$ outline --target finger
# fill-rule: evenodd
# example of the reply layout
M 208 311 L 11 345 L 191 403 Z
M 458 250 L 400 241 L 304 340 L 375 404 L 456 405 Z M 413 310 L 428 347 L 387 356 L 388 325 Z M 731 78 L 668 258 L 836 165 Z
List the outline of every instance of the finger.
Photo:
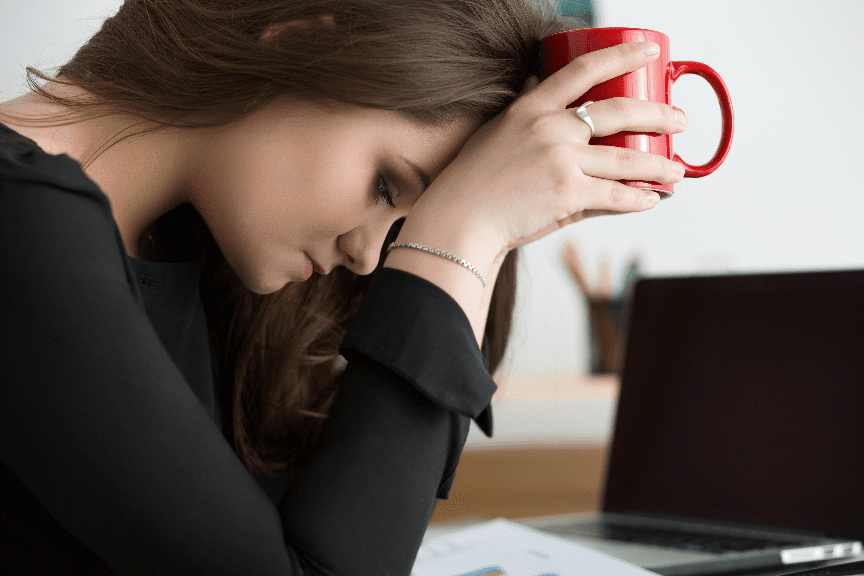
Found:
M 601 216 L 614 215 L 618 215 L 627 213 L 629 212 L 625 212 L 609 210 L 592 209 L 590 210 L 586 210 L 581 213 L 582 219 L 584 219 Z
M 612 146 L 591 145 L 587 147 L 586 153 L 582 156 L 579 165 L 583 173 L 588 176 L 610 180 L 626 180 L 656 182 L 662 184 L 673 184 L 683 180 L 685 172 L 684 165 L 657 154 Z
M 648 210 L 656 206 L 660 198 L 657 192 L 625 185 L 614 180 L 589 177 L 589 198 L 584 202 L 582 214 L 600 215 L 600 213 L 623 213 L 638 212 Z
M 655 54 L 646 53 L 647 48 L 660 48 L 657 44 L 649 42 L 629 42 L 581 55 L 547 78 L 533 92 L 533 98 L 543 107 L 550 110 L 564 108 L 575 101 L 592 87 L 608 80 L 639 69 L 645 66 L 659 56 L 659 51 Z
M 595 126 L 595 137 L 604 137 L 624 131 L 661 134 L 675 134 L 683 132 L 687 126 L 687 118 L 683 112 L 664 103 L 621 97 L 617 97 L 592 103 L 585 109 Z M 576 109 L 570 109 L 565 112 L 578 119 L 580 123 L 585 124 L 586 134 L 590 135 L 590 127 L 576 115 Z

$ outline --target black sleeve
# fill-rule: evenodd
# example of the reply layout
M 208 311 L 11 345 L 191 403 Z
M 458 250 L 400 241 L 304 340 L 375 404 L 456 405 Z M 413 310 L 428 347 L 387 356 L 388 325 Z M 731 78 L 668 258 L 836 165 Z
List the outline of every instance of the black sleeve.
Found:
M 447 490 L 467 432 L 467 415 L 488 418 L 494 383 L 477 360 L 480 356 L 467 319 L 452 299 L 429 282 L 421 294 L 398 289 L 399 297 L 420 301 L 429 296 L 441 307 L 431 325 L 455 341 L 444 346 L 404 344 L 389 369 L 364 352 L 349 358 L 337 407 L 327 426 L 323 449 L 299 472 L 278 509 L 246 471 L 171 360 L 130 287 L 130 274 L 106 197 L 98 191 L 60 187 L 47 175 L 44 182 L 24 184 L 0 177 L 0 382 L 0 458 L 60 524 L 123 574 L 282 574 L 407 574 L 438 494 Z M 354 339 L 380 349 L 375 335 L 396 335 L 399 323 L 387 316 L 367 319 L 369 335 L 359 322 Z M 418 325 L 398 328 L 410 334 L 431 334 L 429 316 Z M 430 373 L 401 373 L 400 361 L 415 362 Z M 446 379 L 433 373 L 442 350 L 447 352 Z M 77 167 L 70 158 L 41 156 L 68 163 Z M 441 397 L 446 388 L 454 389 L 453 398 Z M 463 399 L 459 388 L 472 391 Z M 449 365 L 462 363 L 463 372 Z
M 478 424 L 491 436 L 491 410 L 488 403 L 496 388 L 489 375 L 469 321 L 455 301 L 441 289 L 422 278 L 400 270 L 385 268 L 378 271 L 362 306 L 339 351 L 349 362 L 342 378 L 342 389 L 315 459 L 302 467 L 279 506 L 289 539 L 311 558 L 327 559 L 321 566 L 325 574 L 408 575 L 435 505 L 435 495 L 446 499 L 468 433 L 469 417 L 478 419 Z

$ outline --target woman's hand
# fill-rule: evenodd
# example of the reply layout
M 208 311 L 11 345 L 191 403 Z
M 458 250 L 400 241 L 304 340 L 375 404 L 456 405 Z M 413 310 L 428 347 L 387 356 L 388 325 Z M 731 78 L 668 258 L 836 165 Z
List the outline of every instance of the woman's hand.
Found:
M 658 56 L 643 52 L 652 43 L 626 43 L 580 56 L 542 82 L 532 76 L 523 91 L 509 107 L 478 130 L 419 200 L 414 210 L 428 203 L 435 203 L 435 214 L 446 213 L 461 221 L 473 237 L 483 242 L 497 259 L 513 249 L 538 239 L 568 224 L 595 215 L 644 211 L 655 206 L 659 198 L 657 193 L 621 184 L 616 180 L 638 180 L 665 183 L 679 182 L 684 176 L 684 166 L 659 155 L 615 147 L 589 145 L 591 128 L 567 106 L 597 84 L 643 67 Z M 614 98 L 592 103 L 588 108 L 598 138 L 623 131 L 679 134 L 686 128 L 686 118 L 667 105 L 627 98 Z

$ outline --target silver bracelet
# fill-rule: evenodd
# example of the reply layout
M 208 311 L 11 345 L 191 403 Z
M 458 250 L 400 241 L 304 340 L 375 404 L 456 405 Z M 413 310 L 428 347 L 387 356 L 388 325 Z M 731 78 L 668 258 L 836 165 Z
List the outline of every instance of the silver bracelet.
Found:
M 387 251 L 388 255 L 393 248 L 404 247 L 419 249 L 448 259 L 464 266 L 476 274 L 485 288 L 486 286 L 486 280 L 478 269 L 468 262 L 454 255 L 425 245 L 409 242 L 393 242 L 388 247 Z

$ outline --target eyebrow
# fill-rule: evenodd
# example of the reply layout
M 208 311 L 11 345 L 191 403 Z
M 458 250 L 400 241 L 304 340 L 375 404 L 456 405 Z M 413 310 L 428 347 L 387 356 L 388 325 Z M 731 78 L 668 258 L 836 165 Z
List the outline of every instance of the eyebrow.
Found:
M 422 183 L 420 194 L 421 196 L 429 186 L 431 182 L 431 180 L 427 173 L 421 168 L 407 159 L 403 156 L 400 156 L 400 159 L 406 164 L 411 167 Z

